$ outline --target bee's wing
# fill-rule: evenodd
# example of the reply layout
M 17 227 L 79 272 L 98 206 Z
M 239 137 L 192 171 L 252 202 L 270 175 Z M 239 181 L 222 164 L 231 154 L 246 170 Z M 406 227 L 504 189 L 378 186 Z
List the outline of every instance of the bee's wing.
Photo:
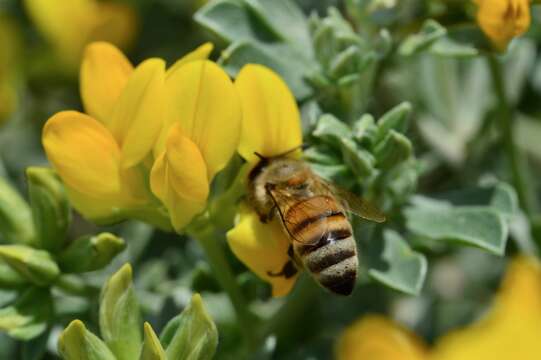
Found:
M 317 222 L 313 222 L 314 214 L 321 213 L 322 206 L 312 201 L 302 201 L 291 195 L 286 189 L 269 189 L 268 191 L 273 199 L 285 229 L 292 240 L 305 245 L 314 245 L 329 232 L 329 224 L 326 218 L 320 217 Z M 310 231 L 310 236 L 303 236 L 304 233 L 298 233 L 297 229 L 306 227 L 306 221 L 311 222 Z M 292 207 L 294 207 L 295 216 L 285 216 Z
M 368 201 L 363 199 L 357 195 L 345 189 L 339 187 L 333 184 L 331 184 L 321 179 L 320 182 L 320 186 L 324 187 L 329 192 L 333 194 L 343 203 L 346 210 L 361 218 L 380 223 L 385 222 L 386 218 L 384 214 L 374 205 Z

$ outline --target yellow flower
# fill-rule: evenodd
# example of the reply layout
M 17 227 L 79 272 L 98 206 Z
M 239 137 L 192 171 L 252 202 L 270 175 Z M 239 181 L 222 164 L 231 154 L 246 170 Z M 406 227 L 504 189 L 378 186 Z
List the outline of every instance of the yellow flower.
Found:
M 351 325 L 343 332 L 338 340 L 336 348 L 336 360 L 420 360 L 426 358 L 426 352 L 425 345 L 411 332 L 388 319 L 382 316 L 376 315 L 368 315 L 358 320 Z
M 234 136 L 223 141 L 233 143 L 230 153 L 234 152 L 237 145 L 234 134 L 238 132 L 232 115 L 229 120 L 227 110 L 235 107 L 235 98 L 226 89 L 215 86 L 225 79 L 233 86 L 223 71 L 217 75 L 209 70 L 205 72 L 201 69 L 219 69 L 216 65 L 206 60 L 212 48 L 212 44 L 206 44 L 177 62 L 167 73 L 162 59 L 148 59 L 134 69 L 121 52 L 111 44 L 99 42 L 87 46 L 81 68 L 81 93 L 86 114 L 74 111 L 63 111 L 52 116 L 44 126 L 42 140 L 47 156 L 65 183 L 74 207 L 86 217 L 97 222 L 107 223 L 129 217 L 135 217 L 165 228 L 162 207 L 150 191 L 149 176 L 155 194 L 172 213 L 173 223 L 177 229 L 179 215 L 171 207 L 187 205 L 181 202 L 175 203 L 170 198 L 178 192 L 188 193 L 191 200 L 200 200 L 208 194 L 208 184 L 213 174 L 227 162 L 225 146 L 214 146 L 212 141 L 221 142 L 211 136 L 218 134 L 216 120 L 232 121 L 231 133 L 224 129 L 218 136 Z M 162 133 L 168 134 L 168 141 L 155 159 L 156 144 Z M 209 108 L 209 94 L 213 100 L 218 97 L 228 104 L 221 107 L 215 104 Z M 175 109 L 182 108 L 184 119 L 176 118 Z M 180 208 L 188 222 L 194 214 L 186 214 L 187 209 Z M 187 126 L 186 133 L 181 132 L 180 126 L 170 126 L 176 123 Z M 160 169 L 164 169 L 168 179 L 161 179 Z M 197 188 L 207 187 L 207 192 L 203 194 Z M 205 172 L 203 179 L 199 176 L 202 168 Z M 201 83 L 193 83 L 194 78 Z
M 406 330 L 390 321 L 379 317 L 368 316 L 359 320 L 348 328 L 341 336 L 337 343 L 337 360 L 353 359 L 380 360 L 386 359 L 437 360 L 477 360 L 481 359 L 504 360 L 515 359 L 530 360 L 541 359 L 541 344 L 538 340 L 541 336 L 541 264 L 534 258 L 518 257 L 510 264 L 499 291 L 489 312 L 478 321 L 468 327 L 450 333 L 439 339 L 427 354 L 421 341 Z
M 124 48 L 132 42 L 136 31 L 137 23 L 136 15 L 133 9 L 125 4 L 112 2 L 105 2 L 94 0 L 25 0 L 25 5 L 29 16 L 46 39 L 55 49 L 60 59 L 74 71 L 78 66 L 86 44 L 97 40 L 107 41 Z
M 528 360 L 541 359 L 541 297 L 541 265 L 535 258 L 519 257 L 510 264 L 499 291 L 489 312 L 476 323 L 464 329 L 458 330 L 443 337 L 436 344 L 431 356 L 431 360 L 473 360 L 482 359 L 503 360 L 513 359 Z
M 240 72 L 235 82 L 241 100 L 243 116 L 242 125 L 242 132 L 238 150 L 241 156 L 247 160 L 249 168 L 255 166 L 259 160 L 255 152 L 267 157 L 277 155 L 302 145 L 302 136 L 299 111 L 292 93 L 282 79 L 269 69 L 258 65 L 246 65 Z M 236 226 L 227 233 L 228 243 L 234 254 L 249 268 L 262 279 L 271 284 L 273 296 L 282 296 L 287 294 L 295 283 L 296 277 L 288 279 L 281 277 L 270 277 L 267 272 L 279 272 L 288 260 L 287 251 L 290 242 L 277 218 L 272 223 L 266 224 L 261 223 L 257 214 L 247 205 L 242 205 Z
M 513 38 L 521 35 L 527 31 L 530 25 L 531 20 L 530 9 L 530 0 L 473 0 L 478 5 L 477 16 L 477 22 L 483 31 L 493 43 L 498 50 L 503 51 L 506 49 L 507 45 Z

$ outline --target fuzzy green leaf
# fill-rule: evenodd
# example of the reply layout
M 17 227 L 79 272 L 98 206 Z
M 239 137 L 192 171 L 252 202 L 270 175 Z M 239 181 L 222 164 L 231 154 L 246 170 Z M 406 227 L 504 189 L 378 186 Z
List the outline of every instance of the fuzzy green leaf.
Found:
M 101 294 L 99 324 L 102 336 L 108 346 L 119 360 L 130 360 L 137 359 L 140 353 L 142 338 L 140 326 L 141 326 L 141 316 L 137 299 L 133 288 L 132 279 L 132 270 L 130 265 L 126 264 L 109 279 L 103 289 Z
M 36 228 L 38 242 L 40 247 L 53 252 L 59 250 L 65 242 L 66 238 L 66 233 L 71 220 L 71 212 L 69 202 L 64 187 L 52 169 L 35 167 L 30 167 L 26 171 L 30 201 L 32 209 L 33 220 Z
M 37 337 L 47 329 L 47 321 L 52 314 L 53 310 L 52 300 L 48 290 L 41 288 L 30 288 L 20 296 L 14 304 L 0 309 L 0 331 L 7 332 L 8 335 L 19 340 L 28 340 Z
M 374 150 L 374 154 L 377 160 L 378 167 L 387 170 L 395 166 L 408 159 L 413 154 L 412 145 L 409 139 L 405 136 L 399 133 L 394 130 L 390 130 L 384 140 L 379 143 Z
M 405 212 L 407 223 L 407 228 L 412 232 L 420 236 L 435 240 L 443 241 L 456 242 L 480 248 L 497 255 L 503 255 L 507 238 L 508 228 L 506 223 L 501 215 L 494 209 L 487 207 L 463 206 L 452 207 L 450 206 L 420 206 L 407 208 Z
M 427 19 L 424 23 L 420 31 L 420 32 L 409 36 L 403 41 L 398 50 L 399 54 L 405 56 L 410 56 L 414 54 L 418 53 L 426 49 L 435 42 L 439 39 L 446 35 L 447 31 L 444 27 L 437 22 L 431 19 Z
M 389 287 L 399 291 L 414 295 L 418 295 L 422 288 L 426 274 L 427 268 L 427 262 L 425 256 L 411 249 L 406 241 L 397 233 L 388 229 L 383 235 L 383 242 L 372 242 L 365 256 L 369 268 L 367 273 L 375 280 Z
M 409 117 L 412 111 L 412 105 L 408 102 L 403 102 L 387 112 L 379 119 L 378 124 L 378 129 L 375 141 L 379 142 L 385 139 L 386 135 L 391 131 L 389 130 L 395 130 L 396 132 L 403 133 L 407 130 Z
M 352 131 L 346 124 L 342 122 L 332 115 L 328 114 L 323 114 L 319 119 L 316 127 L 312 134 L 315 137 L 331 145 L 340 146 L 344 138 L 352 138 Z
M 88 330 L 80 320 L 74 320 L 69 325 L 61 334 L 59 340 L 58 347 L 61 357 L 65 360 L 117 360 L 102 340 Z

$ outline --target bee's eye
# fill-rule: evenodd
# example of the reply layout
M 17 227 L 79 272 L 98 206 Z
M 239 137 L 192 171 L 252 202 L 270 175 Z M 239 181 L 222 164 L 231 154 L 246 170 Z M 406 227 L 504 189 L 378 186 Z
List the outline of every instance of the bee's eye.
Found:
M 296 191 L 297 190 L 306 190 L 308 187 L 308 183 L 304 182 L 299 184 L 298 184 L 294 187 Z

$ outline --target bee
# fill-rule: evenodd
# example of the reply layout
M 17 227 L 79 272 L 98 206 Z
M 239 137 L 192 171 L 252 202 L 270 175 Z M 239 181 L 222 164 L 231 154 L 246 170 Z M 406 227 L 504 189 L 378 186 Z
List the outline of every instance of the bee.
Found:
M 251 171 L 248 176 L 248 200 L 263 223 L 267 223 L 278 215 L 290 242 L 288 253 L 289 259 L 279 272 L 266 272 L 270 276 L 293 277 L 302 267 L 322 286 L 335 294 L 350 295 L 356 282 L 358 264 L 357 249 L 350 222 L 345 213 L 350 212 L 365 219 L 377 222 L 385 222 L 385 216 L 372 205 L 353 194 L 329 183 L 313 172 L 307 162 L 289 157 L 289 152 L 272 158 L 266 158 L 258 154 L 260 161 Z

